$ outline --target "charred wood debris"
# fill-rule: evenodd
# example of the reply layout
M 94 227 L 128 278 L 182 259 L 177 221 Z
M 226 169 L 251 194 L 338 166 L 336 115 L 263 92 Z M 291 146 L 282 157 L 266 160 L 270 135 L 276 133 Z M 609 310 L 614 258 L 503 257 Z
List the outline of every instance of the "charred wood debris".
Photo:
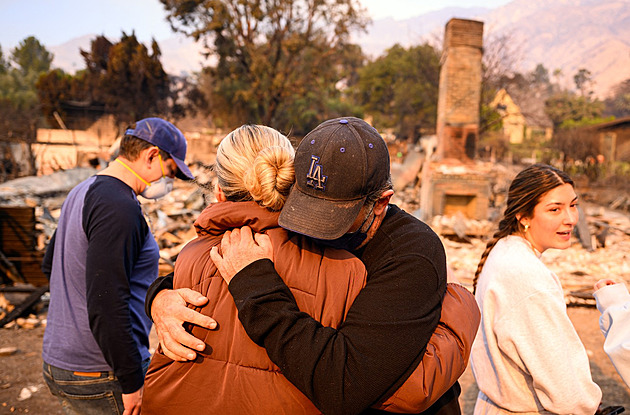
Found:
M 69 191 L 80 182 L 96 172 L 93 168 L 76 168 L 40 177 L 25 177 L 0 184 L 0 266 L 0 328 L 32 328 L 46 323 L 46 312 L 49 295 L 47 278 L 41 273 L 40 266 L 48 241 L 55 231 L 62 204 Z M 577 181 L 576 185 L 580 198 L 581 222 L 574 233 L 572 246 L 566 250 L 548 250 L 541 259 L 562 280 L 567 305 L 594 306 L 592 285 L 601 278 L 610 278 L 630 285 L 630 197 L 611 191 L 591 189 Z M 172 271 L 178 254 L 187 243 L 196 237 L 193 222 L 203 209 L 214 201 L 210 185 L 214 176 L 211 166 L 201 163 L 190 165 L 197 178 L 194 182 L 175 181 L 174 190 L 164 198 L 156 201 L 141 199 L 142 209 L 160 249 L 159 275 L 165 275 Z M 446 249 L 450 281 L 457 282 L 472 290 L 472 279 L 482 252 L 495 230 L 504 206 L 509 184 L 514 176 L 523 166 L 492 164 L 490 212 L 488 220 L 472 220 L 459 213 L 449 216 L 435 216 L 425 220 L 440 236 Z M 421 219 L 420 196 L 422 161 L 417 157 L 400 158 L 400 152 L 392 152 L 392 178 L 395 192 L 392 202 Z M 23 208 L 34 213 L 35 222 L 31 229 L 18 230 L 28 236 L 32 253 L 16 256 L 10 245 L 16 246 L 7 235 L 16 231 L 9 226 L 13 218 L 1 215 L 2 209 Z

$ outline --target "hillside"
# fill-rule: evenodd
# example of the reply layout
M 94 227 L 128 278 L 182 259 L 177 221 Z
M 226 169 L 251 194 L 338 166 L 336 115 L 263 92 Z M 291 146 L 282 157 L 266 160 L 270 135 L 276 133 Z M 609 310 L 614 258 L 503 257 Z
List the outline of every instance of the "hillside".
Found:
M 166 72 L 173 75 L 179 75 L 183 73 L 191 73 L 200 70 L 205 60 L 201 53 L 202 47 L 193 41 L 180 35 L 175 35 L 167 39 L 159 42 L 160 49 L 162 53 L 161 61 Z M 68 41 L 60 45 L 51 46 L 47 48 L 54 54 L 53 66 L 60 68 L 67 72 L 72 73 L 85 68 L 85 64 L 83 58 L 80 54 L 79 49 L 90 50 L 90 41 L 96 38 L 97 34 L 89 34 Z M 117 39 L 110 38 L 109 40 L 113 42 L 119 41 Z
M 587 68 L 593 75 L 595 92 L 601 98 L 605 98 L 611 87 L 630 77 L 630 0 L 516 0 L 493 10 L 485 8 L 446 8 L 422 15 L 399 20 L 391 18 L 376 20 L 368 27 L 368 32 L 355 35 L 354 41 L 361 45 L 365 53 L 374 59 L 397 42 L 406 47 L 426 41 L 440 46 L 445 23 L 452 17 L 469 18 L 484 21 L 486 35 L 509 34 L 517 45 L 518 52 L 522 57 L 521 72 L 531 71 L 538 63 L 542 63 L 551 73 L 558 68 L 563 72 L 559 80 L 565 87 L 574 88 L 573 75 L 581 68 Z M 165 68 L 171 74 L 191 73 L 200 69 L 204 59 L 201 55 L 201 45 L 179 35 L 159 42 L 162 53 L 162 61 Z M 54 65 L 70 72 L 83 68 L 83 61 L 78 51 L 79 47 L 89 48 L 89 41 L 97 35 L 87 35 L 50 48 L 55 55 Z
M 566 86 L 573 86 L 573 75 L 581 68 L 586 68 L 591 72 L 595 81 L 595 90 L 597 95 L 604 98 L 612 86 L 630 77 L 630 0 L 515 0 L 506 5 L 496 9 L 482 17 L 488 30 L 513 34 L 523 49 L 523 68 L 530 71 L 538 63 L 543 63 L 551 73 L 558 68 L 562 70 Z
M 353 40 L 359 44 L 367 55 L 373 58 L 383 54 L 385 50 L 397 43 L 405 47 L 428 41 L 441 47 L 441 41 L 445 24 L 453 17 L 472 19 L 489 13 L 492 9 L 482 8 L 471 8 L 450 7 L 402 20 L 398 20 L 391 18 L 374 20 L 368 28 L 368 32 L 356 35 Z

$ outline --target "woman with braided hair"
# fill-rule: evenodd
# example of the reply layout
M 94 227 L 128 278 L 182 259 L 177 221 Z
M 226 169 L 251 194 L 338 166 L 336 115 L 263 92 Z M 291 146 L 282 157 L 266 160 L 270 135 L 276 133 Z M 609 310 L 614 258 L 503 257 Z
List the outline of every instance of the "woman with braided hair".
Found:
M 578 220 L 577 199 L 572 180 L 565 172 L 544 164 L 535 164 L 521 171 L 510 185 L 506 210 L 497 231 L 488 243 L 475 273 L 473 289 L 482 314 L 480 328 L 472 349 L 471 360 L 474 375 L 480 391 L 474 410 L 474 414 L 535 413 L 580 414 L 594 414 L 598 408 L 602 394 L 600 388 L 592 380 L 587 353 L 568 317 L 562 287 L 559 278 L 541 262 L 540 257 L 546 249 L 567 249 L 570 245 L 571 233 Z

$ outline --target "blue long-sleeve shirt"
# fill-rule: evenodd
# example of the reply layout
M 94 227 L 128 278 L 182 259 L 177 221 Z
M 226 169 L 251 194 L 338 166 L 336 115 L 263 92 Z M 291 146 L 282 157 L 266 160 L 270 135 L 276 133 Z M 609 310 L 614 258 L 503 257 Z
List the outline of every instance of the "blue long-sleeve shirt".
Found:
M 43 266 L 44 272 L 50 273 L 50 288 L 51 296 L 43 347 L 43 361 L 66 370 L 89 372 L 113 370 L 121 385 L 124 393 L 134 392 L 143 385 L 142 361 L 150 357 L 148 339 L 151 322 L 144 312 L 144 301 L 147 289 L 158 273 L 159 250 L 143 216 L 139 203 L 133 190 L 123 182 L 111 176 L 97 175 L 85 180 L 71 191 L 63 205 L 57 229 L 46 254 Z

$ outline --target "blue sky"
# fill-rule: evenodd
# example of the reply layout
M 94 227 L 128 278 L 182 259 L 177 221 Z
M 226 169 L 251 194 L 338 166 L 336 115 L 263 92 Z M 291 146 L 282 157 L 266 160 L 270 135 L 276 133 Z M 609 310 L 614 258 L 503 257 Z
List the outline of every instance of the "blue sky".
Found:
M 118 38 L 123 30 L 130 34 L 133 30 L 140 41 L 145 42 L 154 37 L 157 41 L 174 36 L 165 20 L 165 13 L 160 0 L 0 0 L 0 44 L 5 55 L 24 38 L 33 35 L 46 46 L 54 46 L 87 34 L 102 34 L 109 37 Z M 374 19 L 389 17 L 403 19 L 450 6 L 495 8 L 511 1 L 509 0 L 360 0 Z

